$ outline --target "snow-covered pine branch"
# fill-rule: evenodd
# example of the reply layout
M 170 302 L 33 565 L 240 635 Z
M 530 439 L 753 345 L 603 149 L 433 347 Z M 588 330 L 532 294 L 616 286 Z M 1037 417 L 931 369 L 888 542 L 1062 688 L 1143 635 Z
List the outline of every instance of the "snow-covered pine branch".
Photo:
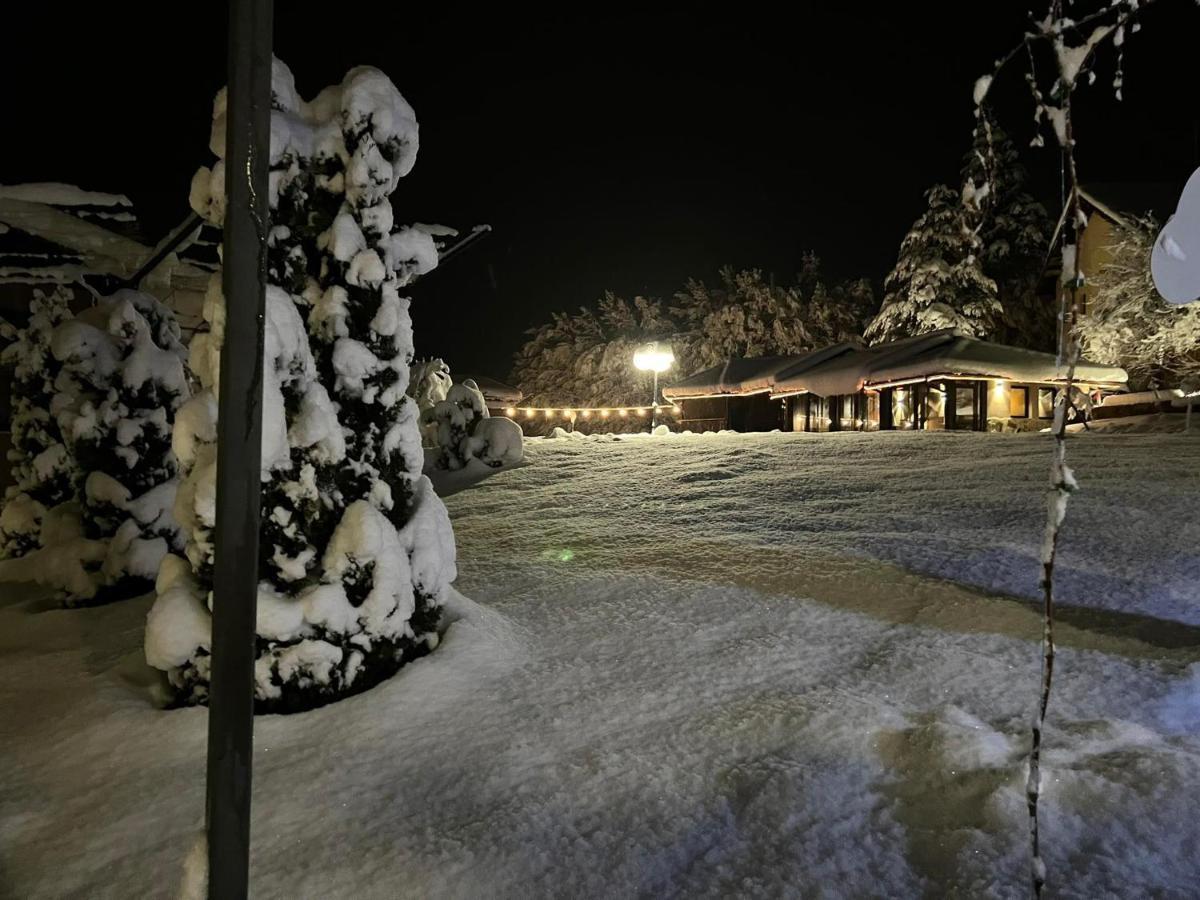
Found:
M 409 300 L 399 290 L 438 263 L 434 228 L 394 226 L 390 196 L 416 160 L 419 129 L 412 109 L 382 72 L 361 66 L 308 102 L 297 94 L 291 72 L 276 59 L 273 74 L 262 458 L 263 510 L 257 619 L 256 710 L 285 712 L 309 708 L 370 687 L 437 644 L 441 605 L 456 574 L 454 540 L 446 510 L 421 472 L 423 459 L 416 405 L 406 393 L 413 354 Z M 178 703 L 202 703 L 207 697 L 211 635 L 212 529 L 215 521 L 216 407 L 224 315 L 219 275 L 212 278 L 203 313 L 210 329 L 193 340 L 190 359 L 203 390 L 180 411 L 172 440 L 185 476 L 175 508 L 187 539 L 185 556 L 164 561 L 146 633 L 146 659 L 167 673 Z M 193 179 L 192 207 L 217 225 L 223 218 L 225 164 L 220 160 Z M 223 90 L 215 102 L 211 148 L 218 156 L 224 151 L 225 103 Z

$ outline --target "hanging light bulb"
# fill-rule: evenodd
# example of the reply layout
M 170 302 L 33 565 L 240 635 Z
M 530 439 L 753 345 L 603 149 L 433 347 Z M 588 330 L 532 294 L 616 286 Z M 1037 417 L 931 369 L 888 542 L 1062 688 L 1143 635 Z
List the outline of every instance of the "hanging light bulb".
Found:
M 531 408 L 526 408 L 525 411 L 526 418 L 532 418 L 534 415 L 534 410 Z
M 619 412 L 620 417 L 627 417 L 628 413 L 628 410 L 624 409 L 620 409 Z
M 516 409 L 512 407 L 506 408 L 506 416 L 510 417 L 510 418 L 516 415 Z

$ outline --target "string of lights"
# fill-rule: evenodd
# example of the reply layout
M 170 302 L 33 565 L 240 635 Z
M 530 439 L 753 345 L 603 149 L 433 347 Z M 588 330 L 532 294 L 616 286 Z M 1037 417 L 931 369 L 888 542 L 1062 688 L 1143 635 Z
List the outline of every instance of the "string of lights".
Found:
M 645 417 L 660 411 L 680 412 L 680 408 L 672 404 L 657 404 L 638 407 L 534 407 L 526 406 L 505 408 L 505 414 L 509 417 L 531 419 L 539 417 L 545 418 L 586 419 L 595 418 L 604 419 L 611 418 Z

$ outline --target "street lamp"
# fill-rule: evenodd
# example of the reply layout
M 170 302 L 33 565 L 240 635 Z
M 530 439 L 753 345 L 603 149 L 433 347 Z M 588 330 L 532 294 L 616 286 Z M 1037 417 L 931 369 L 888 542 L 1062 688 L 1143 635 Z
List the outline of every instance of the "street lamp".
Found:
M 674 356 L 669 343 L 652 342 L 642 346 L 635 352 L 633 361 L 635 366 L 639 371 L 653 371 L 653 380 L 651 431 L 656 427 L 657 421 L 658 389 L 658 374 L 669 369 L 674 362 Z

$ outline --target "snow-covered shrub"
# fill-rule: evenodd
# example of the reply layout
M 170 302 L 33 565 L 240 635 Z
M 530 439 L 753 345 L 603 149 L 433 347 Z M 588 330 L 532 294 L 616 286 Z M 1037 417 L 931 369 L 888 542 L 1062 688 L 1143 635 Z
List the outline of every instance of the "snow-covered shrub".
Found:
M 11 445 L 8 454 L 13 482 L 6 490 L 0 517 L 0 558 L 19 557 L 38 547 L 42 521 L 47 510 L 73 498 L 78 478 L 78 469 L 63 440 L 57 421 L 50 411 L 54 394 L 54 382 L 60 367 L 51 352 L 50 344 L 54 328 L 71 317 L 69 291 L 59 288 L 49 294 L 36 289 L 30 304 L 30 319 L 22 329 L 5 329 L 11 342 L 4 350 L 0 362 L 13 367 L 11 433 Z
M 437 358 L 415 363 L 410 367 L 410 384 L 408 393 L 417 403 L 419 409 L 424 410 L 445 399 L 453 385 L 449 367 L 443 360 Z
M 256 710 L 299 711 L 366 689 L 436 644 L 440 607 L 456 572 L 453 534 L 444 507 L 425 476 L 416 404 L 406 393 L 413 354 L 409 302 L 398 290 L 437 264 L 437 248 L 429 232 L 417 226 L 394 230 L 390 195 L 415 162 L 419 132 L 413 111 L 389 80 L 374 68 L 358 68 L 309 103 L 298 97 L 290 71 L 275 61 L 271 137 L 262 463 L 262 525 L 257 619 Z M 166 559 L 158 578 L 157 599 L 147 622 L 147 661 L 166 672 L 181 704 L 206 701 L 209 676 L 218 378 L 225 317 L 219 277 L 214 275 L 203 310 L 210 329 L 193 340 L 190 359 L 203 390 L 179 412 L 173 445 L 185 475 L 175 510 L 186 537 L 186 556 Z M 192 207 L 218 225 L 224 213 L 224 164 L 221 160 L 193 180 Z M 219 156 L 224 150 L 225 104 L 223 91 L 216 99 L 211 147 Z
M 164 555 L 179 544 L 179 533 L 171 512 L 176 488 L 176 463 L 170 447 L 173 412 L 189 397 L 178 324 L 170 310 L 150 295 L 124 289 L 58 326 L 52 336 L 52 352 L 59 364 L 53 412 L 80 473 L 78 501 L 82 538 L 106 543 L 105 558 L 98 569 L 91 569 L 92 591 L 72 591 L 67 602 L 80 603 L 92 599 L 101 587 L 106 595 L 135 592 L 151 587 Z
M 490 416 L 484 396 L 472 378 L 450 387 L 445 398 L 424 409 L 421 414 L 422 425 L 431 428 L 434 441 L 433 465 L 437 468 L 454 471 L 465 468 L 474 458 L 493 468 L 519 463 L 523 457 L 523 437 L 520 427 L 510 419 Z
M 448 365 L 442 360 L 437 358 L 414 363 L 410 368 L 410 379 L 407 393 L 414 401 L 421 416 L 421 431 L 423 446 L 431 448 L 438 446 L 438 430 L 436 422 L 428 421 L 423 414 L 439 402 L 446 399 L 453 382 Z

